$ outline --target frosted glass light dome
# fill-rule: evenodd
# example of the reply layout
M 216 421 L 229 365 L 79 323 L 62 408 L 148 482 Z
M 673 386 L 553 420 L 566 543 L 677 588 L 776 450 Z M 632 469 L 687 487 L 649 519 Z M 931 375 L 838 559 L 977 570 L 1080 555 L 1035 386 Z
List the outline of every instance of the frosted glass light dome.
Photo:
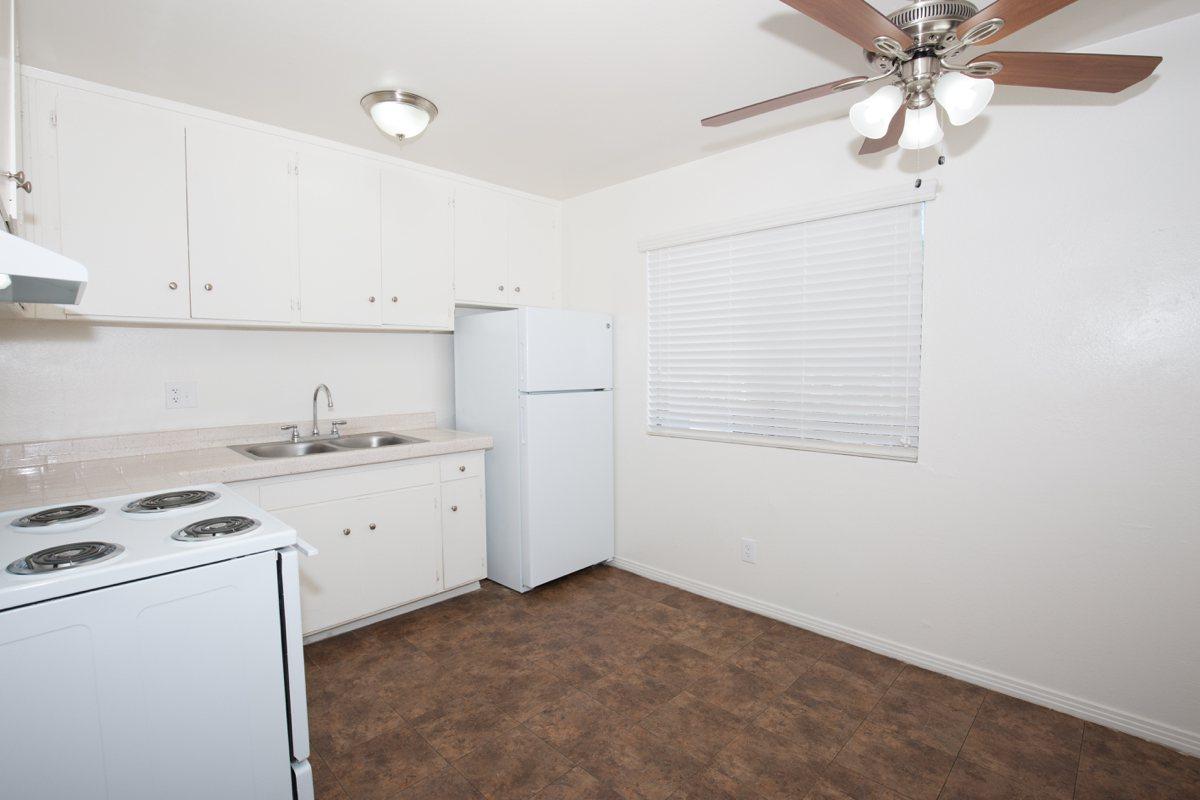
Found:
M 420 135 L 436 117 L 438 112 L 437 108 L 432 102 L 418 95 L 398 90 L 384 90 L 371 93 L 363 97 L 360 104 L 381 131 L 400 140 L 410 139 Z

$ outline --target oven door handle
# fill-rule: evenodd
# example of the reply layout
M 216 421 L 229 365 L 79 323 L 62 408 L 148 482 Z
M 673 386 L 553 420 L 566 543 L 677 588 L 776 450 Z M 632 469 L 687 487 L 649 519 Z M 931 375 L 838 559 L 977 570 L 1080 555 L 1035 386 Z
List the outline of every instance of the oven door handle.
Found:
M 304 761 L 310 757 L 309 738 L 300 597 L 299 554 L 315 555 L 317 549 L 299 540 L 298 545 L 279 549 L 281 617 L 284 639 L 284 661 L 292 757 L 293 761 Z

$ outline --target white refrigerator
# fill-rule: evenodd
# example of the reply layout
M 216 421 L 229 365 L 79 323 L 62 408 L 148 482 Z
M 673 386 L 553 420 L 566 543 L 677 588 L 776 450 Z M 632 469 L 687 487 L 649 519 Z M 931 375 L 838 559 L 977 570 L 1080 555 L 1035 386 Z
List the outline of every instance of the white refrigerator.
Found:
M 614 557 L 613 462 L 612 317 L 601 314 L 533 308 L 473 314 L 457 318 L 455 334 L 456 428 L 492 435 L 495 445 L 485 456 L 488 578 L 515 590 L 524 591 Z

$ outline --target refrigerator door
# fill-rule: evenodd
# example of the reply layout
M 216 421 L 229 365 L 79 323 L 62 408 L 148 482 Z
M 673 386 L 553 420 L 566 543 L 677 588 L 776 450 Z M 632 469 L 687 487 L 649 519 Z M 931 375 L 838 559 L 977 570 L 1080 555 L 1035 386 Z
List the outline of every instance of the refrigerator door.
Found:
M 612 354 L 613 342 L 612 317 L 602 314 L 534 308 L 519 310 L 518 341 L 519 360 L 518 371 L 518 389 L 523 392 L 566 391 L 613 388 Z
M 521 395 L 522 465 L 523 581 L 527 589 L 614 557 L 613 454 L 612 391 Z

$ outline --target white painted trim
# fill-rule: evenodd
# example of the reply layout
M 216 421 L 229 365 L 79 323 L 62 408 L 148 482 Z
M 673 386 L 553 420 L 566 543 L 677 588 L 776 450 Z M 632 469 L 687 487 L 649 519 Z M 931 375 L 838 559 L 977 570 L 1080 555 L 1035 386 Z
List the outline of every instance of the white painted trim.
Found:
M 562 201 L 495 184 L 395 157 L 377 151 L 359 147 L 171 100 L 118 88 L 22 64 L 20 74 L 25 77 L 61 86 L 95 93 L 216 122 L 286 138 L 298 143 L 332 150 L 381 162 L 386 165 L 413 170 L 459 182 L 499 191 L 510 195 L 561 207 Z M 364 125 L 371 125 L 369 118 L 363 114 Z M 351 98 L 352 104 L 357 105 L 357 101 Z
M 947 658 L 717 587 L 618 556 L 609 563 L 613 566 L 733 606 L 769 617 L 985 688 L 1047 707 L 1172 748 L 1190 755 L 1200 756 L 1200 734 L 1141 717 L 963 662 Z
M 939 182 L 933 179 L 923 179 L 919 188 L 911 184 L 832 197 L 793 207 L 690 228 L 642 239 L 637 245 L 639 251 L 644 252 L 717 238 L 851 214 L 934 200 L 939 192 Z
M 662 427 L 648 427 L 647 435 L 669 438 L 676 438 L 778 448 L 864 457 L 913 463 L 918 462 L 918 449 L 911 447 L 893 447 L 846 444 L 770 436 L 758 436 Z
M 463 595 L 477 590 L 482 586 L 478 580 L 456 588 L 361 618 L 353 621 L 337 625 L 303 636 L 304 645 L 310 644 L 364 627 Z

